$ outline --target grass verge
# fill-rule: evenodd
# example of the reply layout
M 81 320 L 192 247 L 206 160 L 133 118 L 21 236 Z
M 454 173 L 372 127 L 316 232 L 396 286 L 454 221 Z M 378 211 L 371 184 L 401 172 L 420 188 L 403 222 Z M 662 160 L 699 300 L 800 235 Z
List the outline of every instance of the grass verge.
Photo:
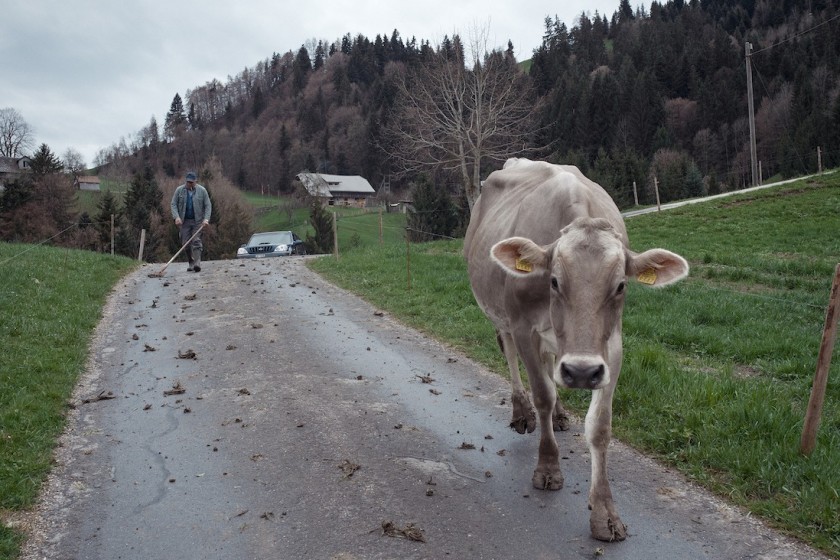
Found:
M 34 505 L 39 488 L 50 468 L 54 445 L 64 426 L 68 398 L 86 362 L 90 337 L 100 318 L 102 306 L 113 285 L 127 272 L 136 266 L 136 261 L 122 257 L 114 257 L 83 251 L 16 244 L 0 243 L 0 346 L 4 349 L 0 355 L 0 514 L 24 510 Z M 19 532 L 0 524 L 0 558 L 15 558 L 23 536 Z

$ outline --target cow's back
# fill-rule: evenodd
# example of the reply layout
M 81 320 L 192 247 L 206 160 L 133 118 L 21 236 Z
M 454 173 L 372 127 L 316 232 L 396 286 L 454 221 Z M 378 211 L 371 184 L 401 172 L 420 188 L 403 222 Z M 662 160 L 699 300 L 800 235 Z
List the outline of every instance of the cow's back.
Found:
M 549 245 L 559 237 L 561 230 L 579 217 L 594 217 L 608 219 L 627 246 L 627 236 L 622 217 L 614 202 L 604 189 L 584 176 L 575 166 L 558 165 L 524 159 L 512 159 L 507 162 L 502 170 L 495 171 L 488 177 L 474 206 L 464 242 L 464 251 L 473 292 L 482 309 L 499 328 L 504 328 L 504 299 L 512 297 L 511 290 L 506 287 L 511 278 L 490 259 L 490 248 L 498 242 L 509 237 L 525 237 L 541 245 Z M 520 279 L 519 287 L 529 291 L 532 298 L 535 294 Z M 532 281 L 536 287 L 542 280 L 535 277 Z

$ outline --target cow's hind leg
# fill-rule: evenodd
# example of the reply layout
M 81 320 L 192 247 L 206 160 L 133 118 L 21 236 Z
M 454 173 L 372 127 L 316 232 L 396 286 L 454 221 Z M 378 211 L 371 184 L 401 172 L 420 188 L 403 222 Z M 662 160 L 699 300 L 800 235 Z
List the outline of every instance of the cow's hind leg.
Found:
M 497 341 L 506 359 L 509 368 L 512 390 L 512 415 L 510 427 L 521 434 L 534 432 L 537 424 L 536 413 L 533 405 L 524 387 L 520 376 L 517 351 L 512 337 L 508 334 L 497 331 Z
M 614 504 L 607 476 L 607 449 L 611 436 L 612 396 L 615 383 L 604 389 L 593 391 L 592 398 L 585 420 L 585 430 L 591 456 L 591 484 L 589 496 L 590 518 L 590 528 L 592 536 L 596 539 L 604 541 L 621 541 L 626 538 L 627 530 L 620 518 Z

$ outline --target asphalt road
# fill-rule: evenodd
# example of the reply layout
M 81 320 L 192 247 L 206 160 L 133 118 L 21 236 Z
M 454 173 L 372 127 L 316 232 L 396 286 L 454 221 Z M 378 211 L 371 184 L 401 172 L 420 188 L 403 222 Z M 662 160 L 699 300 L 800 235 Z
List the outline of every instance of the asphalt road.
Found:
M 23 559 L 113 560 L 120 559 L 567 559 L 600 557 L 610 559 L 768 559 L 821 558 L 819 554 L 768 529 L 758 521 L 689 484 L 668 469 L 614 441 L 609 455 L 613 495 L 630 534 L 624 543 L 603 543 L 589 538 L 587 499 L 589 459 L 579 422 L 559 436 L 566 484 L 559 492 L 538 491 L 530 486 L 537 453 L 538 434 L 520 435 L 509 429 L 509 389 L 506 382 L 454 351 L 406 327 L 357 298 L 322 281 L 294 258 L 207 262 L 199 275 L 186 272 L 184 263 L 173 264 L 162 279 L 147 276 L 158 268 L 148 265 L 124 280 L 111 295 L 93 344 L 90 365 L 74 395 L 74 409 L 37 511 L 27 522 L 32 532 Z

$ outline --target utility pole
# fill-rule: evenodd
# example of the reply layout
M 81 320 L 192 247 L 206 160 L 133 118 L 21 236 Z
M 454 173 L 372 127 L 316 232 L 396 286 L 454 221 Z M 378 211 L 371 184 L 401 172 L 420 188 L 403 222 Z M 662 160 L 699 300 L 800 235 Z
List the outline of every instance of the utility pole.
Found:
M 752 186 L 758 186 L 758 181 L 756 142 L 755 123 L 754 112 L 753 89 L 751 63 L 752 46 L 750 42 L 745 42 L 745 52 L 747 77 L 748 99 L 750 142 L 751 168 L 752 174 Z

